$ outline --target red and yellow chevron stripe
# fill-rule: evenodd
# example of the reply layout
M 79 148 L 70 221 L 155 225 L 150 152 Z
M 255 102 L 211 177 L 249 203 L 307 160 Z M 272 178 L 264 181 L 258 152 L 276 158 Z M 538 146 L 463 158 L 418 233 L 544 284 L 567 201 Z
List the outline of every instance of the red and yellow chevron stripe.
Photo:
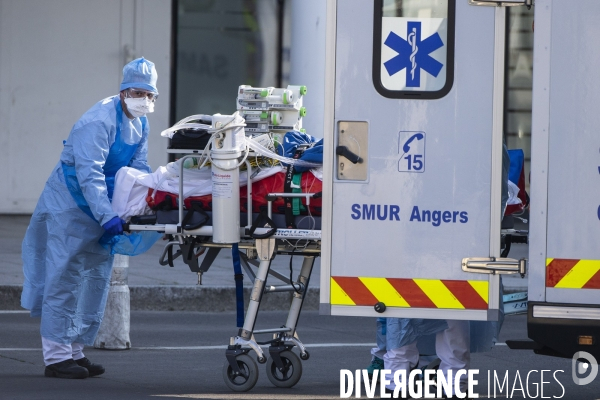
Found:
M 600 289 L 600 260 L 563 259 L 550 258 L 546 260 L 546 287 L 558 288 L 581 289 Z
M 362 277 L 354 277 L 332 276 L 331 281 L 331 305 L 372 306 L 381 301 L 388 307 L 436 308 L 449 309 L 465 309 L 488 310 L 488 281 L 439 280 Z

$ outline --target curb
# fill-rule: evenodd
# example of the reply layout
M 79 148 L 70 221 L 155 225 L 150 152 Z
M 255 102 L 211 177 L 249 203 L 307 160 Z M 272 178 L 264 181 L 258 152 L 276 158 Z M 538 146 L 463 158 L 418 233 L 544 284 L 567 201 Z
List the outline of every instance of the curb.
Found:
M 130 286 L 130 310 L 219 312 L 236 311 L 236 292 L 234 287 L 175 286 Z M 18 285 L 0 285 L 0 310 L 21 310 L 20 301 L 22 286 Z M 265 294 L 259 310 L 266 311 L 288 310 L 293 295 L 291 292 L 277 292 Z M 319 288 L 313 289 L 309 288 L 303 304 L 303 310 L 319 310 Z M 247 308 L 252 288 L 244 287 L 245 310 Z
M 147 286 L 129 286 L 130 294 L 130 310 L 159 311 L 186 311 L 209 312 L 223 312 L 236 311 L 236 296 L 234 287 L 184 286 L 162 286 L 151 285 Z M 277 292 L 265 294 L 259 310 L 266 311 L 288 311 L 293 294 L 290 292 Z M 0 310 L 21 310 L 20 301 L 22 285 L 0 285 Z M 320 294 L 320 288 L 309 288 L 303 304 L 303 310 L 319 310 Z M 520 292 L 527 292 L 527 287 L 504 287 L 504 294 L 508 294 Z M 252 287 L 244 287 L 244 301 L 246 310 L 251 294 Z
M 236 311 L 236 291 L 234 287 L 173 286 L 130 286 L 131 310 L 176 311 L 221 312 Z M 293 296 L 292 292 L 277 292 L 264 294 L 259 310 L 266 311 L 288 310 Z M 309 288 L 303 304 L 303 310 L 319 310 L 319 289 L 313 289 Z M 252 288 L 244 287 L 244 301 L 246 310 L 251 294 Z

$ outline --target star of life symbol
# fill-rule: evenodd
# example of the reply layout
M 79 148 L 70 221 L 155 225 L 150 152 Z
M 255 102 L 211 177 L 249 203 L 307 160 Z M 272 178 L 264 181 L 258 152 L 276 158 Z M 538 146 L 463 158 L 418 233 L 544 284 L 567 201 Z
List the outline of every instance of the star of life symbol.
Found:
M 407 23 L 407 41 L 392 31 L 391 30 L 384 44 L 399 54 L 383 63 L 390 77 L 406 68 L 406 87 L 420 87 L 420 70 L 422 69 L 436 78 L 444 65 L 429 55 L 430 53 L 440 48 L 444 45 L 440 36 L 437 32 L 421 41 L 421 22 L 412 21 Z

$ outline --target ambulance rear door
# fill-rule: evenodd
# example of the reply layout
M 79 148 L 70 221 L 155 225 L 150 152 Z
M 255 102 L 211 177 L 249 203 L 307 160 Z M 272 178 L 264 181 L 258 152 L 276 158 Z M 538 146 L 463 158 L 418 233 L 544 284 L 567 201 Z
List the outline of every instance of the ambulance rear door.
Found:
M 493 258 L 500 254 L 500 206 L 505 8 L 475 6 L 464 0 L 418 0 L 400 2 L 384 0 L 345 0 L 328 2 L 325 146 L 332 151 L 325 153 L 321 313 L 339 315 L 485 320 L 498 319 L 499 279 L 497 274 L 464 272 L 463 260 L 471 260 L 475 271 L 493 268 Z
M 600 48 L 594 40 L 599 31 L 600 2 L 589 0 L 573 2 L 564 0 L 544 1 L 536 3 L 535 27 L 534 70 L 532 137 L 530 259 L 530 281 L 529 300 L 553 303 L 590 305 L 590 310 L 560 309 L 540 306 L 533 310 L 538 317 L 551 315 L 555 318 L 571 318 L 577 313 L 600 319 L 600 297 L 600 114 L 597 107 L 600 102 L 600 76 L 597 71 L 600 60 Z

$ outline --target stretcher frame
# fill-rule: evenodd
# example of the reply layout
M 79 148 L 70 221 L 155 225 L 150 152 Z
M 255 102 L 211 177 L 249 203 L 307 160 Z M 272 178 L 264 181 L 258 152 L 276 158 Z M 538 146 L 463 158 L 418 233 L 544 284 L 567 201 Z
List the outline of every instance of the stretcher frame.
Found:
M 299 380 L 303 371 L 297 355 L 290 350 L 295 346 L 299 348 L 301 360 L 309 360 L 309 352 L 299 338 L 297 332 L 298 319 L 307 293 L 315 259 L 321 252 L 321 230 L 268 228 L 258 227 L 251 234 L 252 220 L 252 175 L 253 169 L 247 158 L 245 162 L 248 171 L 247 192 L 247 215 L 246 226 L 240 227 L 240 242 L 237 244 L 243 269 L 253 282 L 252 290 L 243 325 L 238 331 L 237 336 L 231 337 L 226 353 L 226 361 L 223 367 L 223 378 L 228 387 L 235 391 L 248 391 L 255 385 L 258 378 L 258 365 L 247 353 L 252 349 L 256 354 L 256 361 L 261 364 L 267 363 L 267 358 L 261 346 L 268 344 L 270 359 L 267 365 L 267 376 L 274 385 L 280 387 L 293 387 Z M 159 261 L 161 265 L 173 265 L 173 260 L 181 255 L 183 260 L 193 271 L 198 273 L 199 285 L 202 280 L 202 274 L 207 271 L 221 249 L 232 248 L 233 244 L 214 243 L 210 239 L 213 232 L 212 226 L 202 226 L 196 229 L 185 229 L 182 225 L 184 217 L 184 192 L 183 187 L 184 161 L 188 158 L 196 158 L 203 162 L 202 150 L 168 149 L 168 153 L 184 154 L 180 161 L 179 188 L 179 219 L 177 224 L 136 225 L 130 223 L 128 231 L 155 231 L 164 233 L 174 238 L 167 243 Z M 277 328 L 254 330 L 263 294 L 292 291 L 293 295 L 285 324 Z M 294 256 L 299 255 L 304 257 L 298 278 L 294 281 L 271 269 L 271 262 L 277 254 Z M 313 193 L 268 193 L 268 217 L 272 218 L 272 202 L 280 197 L 305 197 L 308 206 Z M 198 264 L 198 256 L 193 250 L 197 248 L 209 249 L 200 266 Z M 256 334 L 273 334 L 272 340 L 260 342 L 255 339 Z M 266 285 L 268 275 L 284 283 L 277 285 Z M 304 241 L 304 246 L 291 245 L 290 240 Z M 179 249 L 173 257 L 172 250 L 176 245 Z M 257 267 L 256 274 L 250 265 Z M 255 155 L 250 151 L 249 157 Z

